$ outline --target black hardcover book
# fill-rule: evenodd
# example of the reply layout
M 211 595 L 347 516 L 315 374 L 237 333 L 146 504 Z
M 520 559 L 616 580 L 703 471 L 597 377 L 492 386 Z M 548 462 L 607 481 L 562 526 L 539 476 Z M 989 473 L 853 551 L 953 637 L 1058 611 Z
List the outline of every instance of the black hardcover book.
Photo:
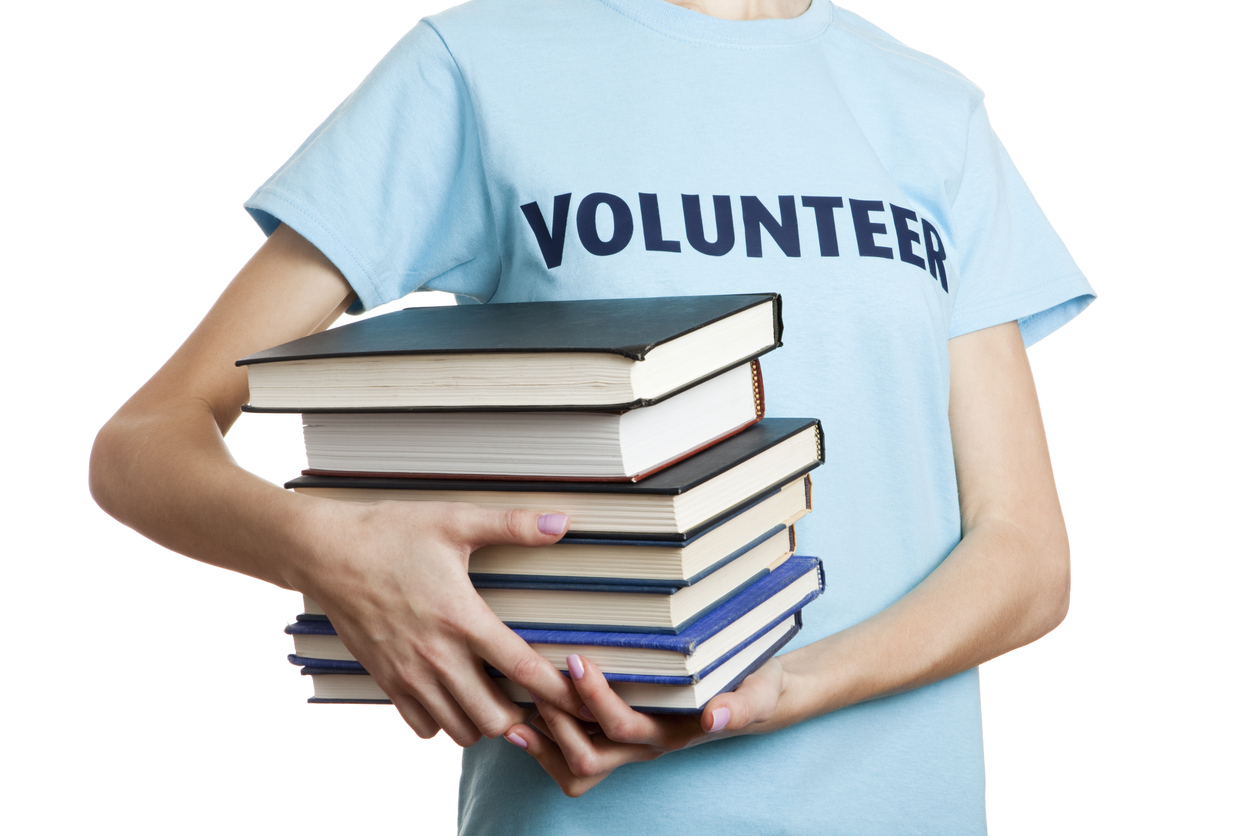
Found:
M 780 346 L 782 333 L 781 301 L 777 293 L 743 295 L 584 300 L 415 308 L 358 321 L 256 353 L 236 362 L 249 368 L 251 403 L 245 410 L 259 412 L 427 411 L 491 409 L 624 410 L 657 402 Z
M 517 508 L 564 512 L 572 518 L 568 536 L 593 539 L 624 539 L 682 541 L 715 527 L 755 497 L 763 496 L 819 466 L 824 459 L 822 430 L 817 418 L 767 418 L 736 435 L 654 475 L 634 483 L 542 481 L 485 481 L 448 478 L 366 478 L 304 475 L 284 485 L 302 493 L 344 500 L 464 501 L 499 509 Z

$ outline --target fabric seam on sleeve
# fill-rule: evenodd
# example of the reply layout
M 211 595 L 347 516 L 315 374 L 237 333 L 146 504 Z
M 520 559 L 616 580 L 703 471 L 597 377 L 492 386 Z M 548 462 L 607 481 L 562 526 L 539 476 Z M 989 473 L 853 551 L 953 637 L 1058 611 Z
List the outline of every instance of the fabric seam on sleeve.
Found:
M 260 190 L 252 202 L 261 197 L 268 197 L 286 205 L 300 215 L 302 219 L 316 227 L 323 233 L 352 261 L 353 265 L 369 285 L 370 290 L 375 298 L 376 304 L 367 306 L 373 308 L 384 295 L 381 291 L 381 284 L 378 279 L 351 245 L 347 243 L 339 234 L 315 212 L 311 211 L 299 201 L 282 191 L 271 186 Z M 280 222 L 285 222 L 281 217 Z
M 999 324 L 995 322 L 981 323 L 981 318 L 985 315 L 1013 305 L 1032 302 L 1040 298 L 1046 298 L 1079 289 L 1087 293 L 1093 292 L 1088 288 L 1086 277 L 1080 271 L 1071 271 L 1049 278 L 1047 286 L 998 298 L 975 309 L 964 312 L 960 317 L 950 320 L 949 338 L 986 327 Z M 1074 298 L 1074 294 L 1058 300 L 1057 305 Z M 1023 318 L 1043 311 L 1031 311 L 1015 318 Z

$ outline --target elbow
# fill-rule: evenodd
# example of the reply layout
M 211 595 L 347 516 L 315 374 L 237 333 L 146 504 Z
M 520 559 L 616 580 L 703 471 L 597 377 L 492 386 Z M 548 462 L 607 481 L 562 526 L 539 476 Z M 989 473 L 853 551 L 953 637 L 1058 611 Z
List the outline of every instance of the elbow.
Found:
M 120 478 L 123 442 L 117 427 L 116 417 L 105 424 L 97 434 L 90 454 L 88 479 L 91 496 L 100 508 L 116 519 L 122 520 L 124 480 Z
M 1057 535 L 1050 537 L 1042 544 L 1039 583 L 1036 598 L 1036 634 L 1033 639 L 1046 635 L 1060 625 L 1065 619 L 1069 610 L 1071 582 L 1069 546 L 1065 530 L 1061 528 Z

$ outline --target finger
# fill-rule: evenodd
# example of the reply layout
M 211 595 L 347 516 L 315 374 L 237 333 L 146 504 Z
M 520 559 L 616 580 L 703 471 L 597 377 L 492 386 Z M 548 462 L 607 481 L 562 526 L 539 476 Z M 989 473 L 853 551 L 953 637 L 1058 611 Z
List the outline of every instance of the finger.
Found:
M 530 725 L 538 730 L 550 740 L 553 740 L 553 735 L 542 717 L 538 715 L 531 720 Z
M 482 736 L 476 726 L 442 685 L 434 682 L 403 684 L 389 692 L 389 696 L 395 705 L 406 696 L 417 701 L 421 706 L 459 746 L 466 747 L 475 744 Z
M 551 740 L 553 736 L 543 718 L 537 708 L 532 712 L 532 716 L 528 718 L 527 723 L 537 729 Z M 581 718 L 581 724 L 584 731 L 591 737 L 602 734 L 603 733 L 599 725 L 594 721 L 583 721 Z M 539 699 L 535 694 L 531 695 L 533 700 Z M 538 706 L 539 702 L 534 703 Z
M 542 767 L 554 779 L 565 794 L 570 797 L 578 797 L 601 781 L 608 773 L 584 777 L 577 776 L 572 773 L 561 750 L 552 741 L 529 726 L 519 724 L 511 728 L 504 737 L 506 741 L 524 750 L 539 762 Z
M 578 694 L 585 704 L 588 714 L 578 714 L 586 720 L 595 720 L 609 739 L 625 743 L 642 743 L 654 745 L 667 745 L 674 725 L 659 723 L 655 717 L 638 712 L 629 706 L 612 688 L 594 663 L 586 658 L 573 654 L 567 658 L 567 667 Z
M 473 550 L 489 544 L 509 544 L 529 546 L 540 546 L 551 545 L 565 534 L 569 525 L 569 517 L 565 514 L 523 510 L 492 510 L 469 504 L 458 504 L 450 516 L 448 523 L 456 534 L 457 539 Z
M 514 703 L 489 676 L 478 658 L 471 663 L 453 673 L 442 676 L 444 686 L 483 736 L 493 738 L 502 736 L 510 726 L 523 722 L 528 714 L 528 710 Z
M 514 632 L 504 625 L 484 604 L 485 615 L 476 620 L 477 630 L 468 639 L 470 649 L 517 685 L 572 714 L 577 714 L 582 703 L 574 687 L 569 680 Z
M 760 669 L 745 679 L 734 691 L 718 695 L 710 700 L 702 713 L 701 724 L 706 733 L 711 734 L 740 731 L 754 723 L 770 718 L 774 713 L 781 689 L 782 667 L 777 660 L 771 659 Z
M 584 730 L 582 721 L 547 703 L 540 703 L 538 707 L 554 743 L 559 747 L 570 771 L 575 777 L 586 778 L 609 772 L 626 763 L 651 760 L 661 754 L 661 750 L 651 746 L 616 742 L 603 735 L 592 737 Z
M 395 704 L 397 694 L 404 694 L 416 700 L 455 740 L 469 746 L 478 739 L 477 735 L 499 737 L 510 726 L 525 719 L 526 710 L 514 703 L 488 675 L 481 658 L 463 643 L 430 643 L 419 649 L 425 655 L 409 660 L 394 671 L 390 683 L 380 682 Z M 500 623 L 477 595 L 470 594 L 471 605 L 482 609 L 481 617 Z
M 406 694 L 398 694 L 391 700 L 407 724 L 423 739 L 429 739 L 435 736 L 440 730 L 440 726 L 422 706 L 418 701 Z

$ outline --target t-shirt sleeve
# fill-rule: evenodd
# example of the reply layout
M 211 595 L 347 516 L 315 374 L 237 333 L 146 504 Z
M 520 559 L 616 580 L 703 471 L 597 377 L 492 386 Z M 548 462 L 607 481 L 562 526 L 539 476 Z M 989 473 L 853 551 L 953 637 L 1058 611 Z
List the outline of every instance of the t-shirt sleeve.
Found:
M 269 180 L 244 205 L 268 236 L 283 222 L 309 240 L 339 268 L 359 296 L 360 309 L 369 309 L 421 288 L 444 290 L 485 302 L 496 290 L 500 264 L 472 103 L 459 70 L 438 32 L 422 21 L 390 51 L 353 94 L 348 97 Z
M 1095 298 L 1095 294 L 1031 194 L 990 125 L 983 104 L 978 105 L 971 118 L 965 166 L 951 212 L 951 235 L 957 251 L 959 274 L 949 332 L 950 338 L 1017 319 L 1026 346 L 1033 344 L 1075 317 Z

